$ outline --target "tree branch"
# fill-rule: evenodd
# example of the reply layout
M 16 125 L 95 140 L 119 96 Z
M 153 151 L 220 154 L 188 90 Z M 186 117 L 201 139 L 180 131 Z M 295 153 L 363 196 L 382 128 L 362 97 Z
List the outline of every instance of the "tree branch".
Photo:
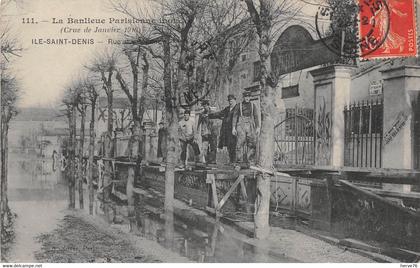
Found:
M 119 71 L 117 71 L 116 78 L 119 83 L 122 90 L 123 90 L 130 102 L 131 103 L 133 103 L 133 97 L 129 90 L 127 85 L 124 79 Z
M 262 32 L 261 24 L 261 20 L 260 16 L 257 11 L 253 2 L 253 0 L 244 0 L 247 6 L 248 11 L 253 21 L 257 31 L 257 33 L 260 37 Z

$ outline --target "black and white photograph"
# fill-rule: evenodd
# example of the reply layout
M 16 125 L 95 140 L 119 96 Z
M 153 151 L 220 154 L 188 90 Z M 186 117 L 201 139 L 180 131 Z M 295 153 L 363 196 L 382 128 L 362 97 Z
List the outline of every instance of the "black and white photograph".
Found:
M 420 260 L 420 66 L 418 37 L 420 10 L 420 0 L 0 0 L 0 90 L 1 266 L 14 268 L 109 263 L 116 265 L 193 263 L 274 264 L 299 267 L 302 263 L 369 266 L 381 263 L 391 263 L 400 268 L 416 268 Z

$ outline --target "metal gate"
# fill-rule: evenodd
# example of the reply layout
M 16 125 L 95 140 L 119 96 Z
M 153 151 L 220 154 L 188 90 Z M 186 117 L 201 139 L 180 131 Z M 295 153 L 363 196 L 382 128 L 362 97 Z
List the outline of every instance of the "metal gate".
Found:
M 382 167 L 383 123 L 383 105 L 382 100 L 378 99 L 355 103 L 345 107 L 344 111 L 345 125 L 345 133 L 344 137 L 345 143 L 345 148 L 344 165 L 354 167 Z
M 286 109 L 285 118 L 280 121 L 275 127 L 275 165 L 310 165 L 314 164 L 314 117 L 313 109 L 294 107 L 296 108 Z

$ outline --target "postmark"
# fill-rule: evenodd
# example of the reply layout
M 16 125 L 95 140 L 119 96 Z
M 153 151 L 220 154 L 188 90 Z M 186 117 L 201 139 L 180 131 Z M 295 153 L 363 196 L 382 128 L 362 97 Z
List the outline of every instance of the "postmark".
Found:
M 417 56 L 417 42 L 416 19 L 414 3 L 414 0 L 387 0 L 388 12 L 386 15 L 383 11 L 376 12 L 375 15 L 376 24 L 380 34 L 387 32 L 386 38 L 379 48 L 363 57 L 365 59 L 400 57 L 404 57 Z M 389 30 L 385 29 L 385 25 L 389 20 Z
M 387 1 L 383 0 L 359 0 L 356 2 L 346 1 L 332 1 L 330 5 L 324 5 L 319 7 L 315 17 L 315 24 L 317 33 L 320 39 L 328 49 L 342 57 L 349 58 L 364 58 L 378 50 L 386 42 L 390 26 L 390 19 Z

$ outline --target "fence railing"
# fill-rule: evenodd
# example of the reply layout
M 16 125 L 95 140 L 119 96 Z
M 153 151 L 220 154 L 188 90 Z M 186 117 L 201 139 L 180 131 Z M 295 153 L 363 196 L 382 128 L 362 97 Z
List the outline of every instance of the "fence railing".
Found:
M 371 100 L 354 103 L 345 107 L 344 111 L 345 125 L 345 132 L 344 136 L 345 142 L 344 166 L 361 167 L 382 167 L 383 123 L 383 101 L 379 99 L 376 100 Z
M 314 150 L 313 109 L 295 107 L 295 108 L 286 109 L 286 113 L 275 127 L 275 164 L 280 165 L 293 165 L 302 164 L 309 165 L 314 164 Z

